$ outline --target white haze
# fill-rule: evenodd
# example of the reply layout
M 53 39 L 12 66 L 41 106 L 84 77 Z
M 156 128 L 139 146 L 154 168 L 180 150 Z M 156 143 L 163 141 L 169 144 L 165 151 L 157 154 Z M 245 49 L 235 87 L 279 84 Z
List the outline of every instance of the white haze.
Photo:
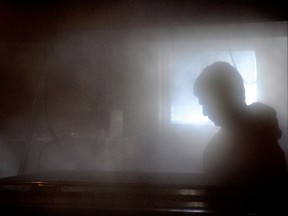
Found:
M 185 29 L 143 29 L 124 31 L 69 31 L 35 42 L 1 42 L 1 52 L 14 57 L 14 63 L 3 62 L 5 72 L 17 71 L 20 81 L 24 83 L 15 91 L 14 96 L 22 91 L 26 91 L 24 100 L 21 95 L 10 100 L 20 109 L 4 118 L 5 130 L 1 129 L 0 164 L 0 177 L 9 176 L 17 174 L 35 94 L 41 73 L 47 72 L 47 88 L 43 90 L 39 100 L 38 110 L 34 114 L 35 120 L 25 173 L 53 170 L 118 170 L 122 171 L 202 173 L 202 153 L 209 140 L 218 129 L 212 126 L 170 126 L 168 117 L 167 82 L 169 70 L 169 55 L 178 52 L 214 50 L 255 50 L 258 76 L 258 101 L 266 103 L 275 108 L 283 134 L 280 144 L 288 155 L 287 136 L 287 36 L 281 34 L 287 30 L 287 23 L 263 24 L 216 26 L 198 26 Z M 52 130 L 56 134 L 57 140 L 52 136 L 46 121 L 45 104 L 45 91 L 47 95 L 47 103 L 48 117 Z M 9 85 L 7 91 L 13 87 Z

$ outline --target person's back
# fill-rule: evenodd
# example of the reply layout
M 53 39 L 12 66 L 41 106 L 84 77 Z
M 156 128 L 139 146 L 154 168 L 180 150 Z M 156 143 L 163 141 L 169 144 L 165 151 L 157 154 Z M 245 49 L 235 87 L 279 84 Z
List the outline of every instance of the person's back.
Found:
M 242 78 L 236 69 L 227 63 L 223 62 L 218 62 L 207 67 L 197 79 L 194 88 L 194 92 L 203 108 L 203 114 L 208 116 L 216 125 L 222 127 L 219 131 L 207 146 L 204 152 L 203 161 L 204 173 L 216 182 L 220 184 L 236 185 L 243 184 L 255 185 L 273 183 L 282 180 L 286 172 L 286 161 L 284 152 L 280 147 L 278 141 L 282 133 L 279 127 L 275 110 L 267 105 L 258 102 L 247 106 L 245 102 L 245 91 Z
M 259 103 L 255 103 L 247 107 L 248 112 L 244 122 L 240 123 L 238 128 L 232 130 L 226 129 L 221 129 L 209 143 L 205 150 L 203 158 L 204 172 L 214 180 L 219 183 L 228 184 L 254 184 L 256 185 L 276 182 L 285 175 L 286 169 L 286 165 L 285 154 L 278 144 L 278 140 L 281 135 L 281 131 L 278 126 L 275 111 L 269 106 Z

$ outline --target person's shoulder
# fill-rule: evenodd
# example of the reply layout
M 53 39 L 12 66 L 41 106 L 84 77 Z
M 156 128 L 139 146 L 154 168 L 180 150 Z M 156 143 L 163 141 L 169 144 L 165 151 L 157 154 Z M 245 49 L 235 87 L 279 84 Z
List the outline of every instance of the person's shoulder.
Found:
M 277 138 L 277 139 L 281 137 L 282 133 L 281 129 L 279 127 L 277 116 L 277 114 L 274 108 L 268 105 L 258 102 L 256 102 L 248 106 L 249 111 L 250 115 L 250 125 L 255 129 L 259 130 L 264 134 Z
M 274 108 L 266 104 L 258 102 L 256 102 L 248 106 L 249 113 L 250 117 L 250 120 L 255 123 L 258 124 L 257 127 L 263 127 L 265 124 L 265 128 L 267 128 L 267 127 L 271 129 L 274 128 L 278 128 L 278 123 L 277 114 Z
M 276 115 L 276 112 L 274 108 L 266 104 L 259 102 L 255 102 L 250 105 L 248 105 L 248 107 L 249 111 L 253 114 L 260 115 L 271 115 L 269 116 L 274 115 L 272 116 Z

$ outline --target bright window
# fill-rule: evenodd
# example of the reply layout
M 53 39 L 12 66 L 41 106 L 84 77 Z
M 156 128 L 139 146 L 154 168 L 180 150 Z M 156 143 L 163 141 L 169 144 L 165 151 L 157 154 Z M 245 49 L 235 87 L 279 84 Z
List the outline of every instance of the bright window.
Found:
M 170 65 L 169 64 L 170 72 L 169 84 L 170 94 L 170 122 L 173 124 L 197 124 L 208 125 L 213 124 L 208 118 L 202 115 L 202 107 L 199 105 L 198 100 L 193 94 L 193 86 L 196 78 L 205 67 L 216 61 L 224 61 L 228 62 L 232 65 L 235 65 L 238 70 L 241 74 L 244 80 L 246 95 L 246 103 L 249 104 L 257 100 L 257 81 L 256 60 L 254 51 L 221 51 L 215 52 L 209 51 L 211 52 L 195 52 L 177 53 L 171 54 L 169 59 Z

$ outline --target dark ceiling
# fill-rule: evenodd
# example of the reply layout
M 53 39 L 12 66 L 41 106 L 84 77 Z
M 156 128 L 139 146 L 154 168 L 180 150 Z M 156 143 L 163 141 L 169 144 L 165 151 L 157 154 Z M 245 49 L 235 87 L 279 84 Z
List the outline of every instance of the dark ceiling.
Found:
M 231 1 L 223 0 L 219 1 L 197 0 L 160 0 L 156 1 L 132 0 L 120 0 L 116 1 L 108 0 L 93 1 L 83 0 L 66 0 L 24 1 L 6 0 L 0 3 L 0 26 L 2 30 L 1 38 L 12 39 L 27 38 L 46 35 L 50 33 L 62 31 L 110 29 L 145 28 L 185 26 L 204 24 L 246 23 L 249 22 L 282 21 L 287 20 L 287 9 L 285 1 Z

